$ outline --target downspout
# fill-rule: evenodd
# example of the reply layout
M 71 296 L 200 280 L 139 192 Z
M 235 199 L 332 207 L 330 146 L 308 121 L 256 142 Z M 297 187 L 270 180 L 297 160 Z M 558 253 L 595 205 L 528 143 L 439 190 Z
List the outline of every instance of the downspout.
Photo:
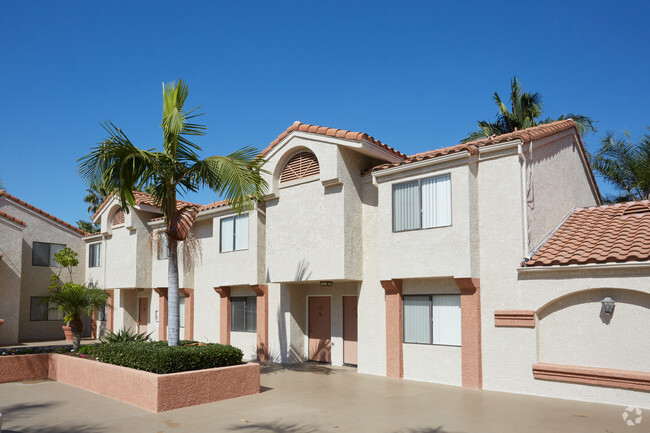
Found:
M 527 166 L 527 162 L 522 149 L 522 144 L 518 144 L 518 153 L 521 163 L 521 192 L 522 214 L 523 238 L 523 252 L 524 262 L 529 259 L 528 253 L 529 237 L 528 217 L 527 206 L 527 184 L 526 180 Z M 531 140 L 528 148 L 532 150 L 533 141 Z

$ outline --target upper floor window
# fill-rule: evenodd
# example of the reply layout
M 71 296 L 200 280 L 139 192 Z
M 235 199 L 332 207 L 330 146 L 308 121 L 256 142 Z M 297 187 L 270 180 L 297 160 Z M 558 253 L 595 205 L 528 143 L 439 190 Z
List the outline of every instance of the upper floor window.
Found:
M 158 247 L 157 255 L 158 260 L 163 260 L 168 259 L 168 243 L 167 234 L 165 233 L 159 233 L 158 236 L 157 249 Z
M 412 343 L 461 346 L 461 314 L 460 295 L 403 295 L 403 343 Z
M 451 225 L 451 187 L 450 174 L 406 182 L 393 185 L 393 232 L 438 227 Z
M 112 221 L 112 226 L 116 226 L 124 223 L 125 219 L 125 214 L 123 208 L 120 207 L 115 213 L 113 216 Z
M 33 242 L 33 250 L 32 265 L 37 266 L 59 266 L 54 259 L 54 254 L 60 251 L 67 246 L 64 244 L 58 244 L 37 242 Z
M 303 151 L 291 157 L 284 167 L 280 177 L 280 183 L 292 181 L 318 175 L 320 173 L 318 161 L 315 155 L 311 152 Z
M 220 222 L 220 252 L 228 252 L 248 249 L 248 214 L 245 214 L 237 216 L 222 218 Z
M 256 323 L 257 319 L 256 308 L 256 296 L 248 296 L 246 297 L 231 297 L 231 331 L 240 332 L 256 332 Z
M 101 242 L 95 243 L 89 245 L 89 267 L 97 267 L 101 266 Z

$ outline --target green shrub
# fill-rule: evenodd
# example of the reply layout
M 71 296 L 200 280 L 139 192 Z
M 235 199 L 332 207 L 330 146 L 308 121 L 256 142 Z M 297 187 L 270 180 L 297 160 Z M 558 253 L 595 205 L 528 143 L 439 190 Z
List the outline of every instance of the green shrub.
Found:
M 159 374 L 163 374 L 237 365 L 242 363 L 243 353 L 240 349 L 229 345 L 212 344 L 198 345 L 187 345 L 192 342 L 181 342 L 180 346 L 168 347 L 166 340 L 158 342 L 127 342 L 109 343 L 91 346 L 84 346 L 80 349 L 79 353 L 103 362 L 151 372 Z
M 148 334 L 144 333 L 138 333 L 128 329 L 123 328 L 115 333 L 109 329 L 106 334 L 100 337 L 100 341 L 103 343 L 131 342 L 140 342 L 149 341 L 151 336 L 153 332 Z

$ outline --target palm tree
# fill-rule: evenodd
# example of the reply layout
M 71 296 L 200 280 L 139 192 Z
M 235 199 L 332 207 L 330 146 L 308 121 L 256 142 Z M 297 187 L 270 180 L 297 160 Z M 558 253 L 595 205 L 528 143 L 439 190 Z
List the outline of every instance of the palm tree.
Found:
M 83 200 L 86 203 L 88 203 L 88 213 L 92 215 L 96 212 L 104 200 L 110 195 L 111 191 L 106 186 L 101 184 L 93 183 L 86 191 L 87 193 Z
M 636 145 L 632 141 L 629 131 L 624 131 L 624 138 L 616 138 L 613 132 L 608 132 L 602 140 L 600 149 L 594 154 L 589 155 L 590 162 L 594 170 L 617 188 L 619 192 L 619 196 L 606 198 L 610 202 L 622 202 L 636 200 L 645 200 L 650 199 L 650 133 L 645 133 Z
M 468 135 L 461 143 L 465 143 L 494 135 L 499 135 L 524 129 L 541 124 L 549 123 L 560 120 L 573 119 L 580 134 L 584 136 L 589 132 L 596 132 L 595 123 L 590 117 L 571 113 L 562 115 L 555 119 L 551 118 L 540 119 L 543 112 L 543 96 L 538 92 L 530 93 L 524 91 L 516 76 L 511 81 L 510 101 L 511 109 L 507 108 L 497 92 L 494 93 L 493 99 L 498 108 L 498 112 L 495 123 L 482 120 L 477 122 L 480 129 Z
M 268 187 L 261 174 L 262 159 L 257 157 L 258 151 L 251 147 L 246 147 L 226 156 L 216 156 L 200 159 L 197 153 L 201 148 L 190 141 L 188 137 L 205 135 L 206 126 L 189 122 L 201 114 L 193 114 L 197 108 L 188 111 L 183 107 L 189 92 L 187 84 L 180 79 L 177 83 L 163 84 L 163 116 L 161 124 L 163 132 L 163 150 L 143 150 L 132 144 L 124 132 L 109 122 L 102 124 L 109 135 L 101 144 L 79 160 L 79 174 L 90 184 L 103 184 L 118 196 L 126 212 L 135 204 L 133 190 L 147 188 L 152 194 L 155 202 L 161 209 L 167 226 L 168 248 L 168 346 L 178 346 L 179 334 L 178 269 L 177 242 L 184 239 L 179 221 L 183 215 L 189 214 L 191 223 L 196 215 L 196 209 L 177 208 L 177 194 L 207 187 L 231 201 L 233 208 L 239 212 L 251 209 L 255 200 L 260 200 Z
M 67 247 L 55 254 L 54 259 L 61 267 L 58 274 L 52 274 L 48 295 L 44 297 L 43 302 L 48 303 L 51 309 L 60 311 L 65 315 L 64 320 L 69 324 L 73 337 L 73 351 L 78 350 L 83 329 L 82 317 L 91 315 L 93 310 L 103 308 L 107 305 L 109 296 L 107 292 L 97 288 L 91 289 L 84 285 L 72 283 L 72 269 L 79 264 L 77 253 Z M 68 269 L 70 281 L 62 282 L 61 273 L 63 269 Z

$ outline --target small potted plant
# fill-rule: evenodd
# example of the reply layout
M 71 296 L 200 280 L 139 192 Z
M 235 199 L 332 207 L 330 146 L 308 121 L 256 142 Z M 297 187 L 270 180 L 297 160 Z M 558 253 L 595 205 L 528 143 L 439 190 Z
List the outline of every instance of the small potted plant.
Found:
M 65 328 L 69 328 L 74 351 L 78 350 L 83 329 L 82 317 L 86 315 L 90 316 L 94 309 L 104 308 L 107 304 L 109 296 L 104 290 L 95 288 L 91 289 L 85 285 L 72 282 L 72 269 L 79 264 L 76 252 L 69 248 L 65 248 L 56 253 L 54 258 L 56 262 L 69 271 L 70 281 L 63 283 L 60 278 L 61 270 L 58 274 L 53 274 L 50 281 L 49 292 L 43 301 L 48 303 L 52 309 L 60 311 L 65 315 L 64 320 L 68 325 L 63 327 L 67 341 L 68 335 Z

